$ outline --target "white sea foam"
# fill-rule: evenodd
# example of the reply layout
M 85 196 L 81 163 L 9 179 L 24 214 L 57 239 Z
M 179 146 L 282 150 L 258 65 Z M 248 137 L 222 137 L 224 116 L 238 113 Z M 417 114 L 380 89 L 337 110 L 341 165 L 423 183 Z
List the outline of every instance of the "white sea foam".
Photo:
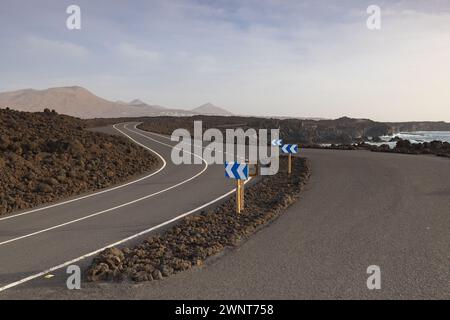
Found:
M 386 142 L 395 137 L 398 137 L 405 140 L 409 140 L 412 143 L 417 143 L 430 142 L 436 140 L 441 141 L 445 141 L 450 143 L 450 131 L 419 131 L 415 132 L 404 132 L 398 133 L 392 136 L 384 136 L 380 138 Z
M 450 142 L 450 131 L 419 131 L 415 132 L 403 132 L 388 136 L 382 136 L 380 137 L 383 142 L 376 142 L 378 143 L 369 142 L 369 144 L 375 145 L 379 146 L 385 144 L 389 145 L 390 148 L 394 148 L 396 146 L 396 142 L 390 142 L 391 139 L 397 137 L 405 140 L 409 140 L 412 143 L 418 143 L 429 142 L 437 140 L 437 141 Z

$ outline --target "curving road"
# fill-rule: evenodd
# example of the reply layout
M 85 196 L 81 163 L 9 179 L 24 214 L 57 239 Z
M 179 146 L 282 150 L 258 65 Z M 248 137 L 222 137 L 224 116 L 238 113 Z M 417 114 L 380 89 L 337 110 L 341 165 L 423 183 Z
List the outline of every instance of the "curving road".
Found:
M 225 197 L 234 189 L 232 182 L 223 178 L 223 165 L 209 165 L 204 161 L 200 164 L 175 166 L 170 160 L 170 154 L 175 143 L 166 137 L 136 129 L 136 123 L 114 125 L 102 131 L 121 133 L 160 157 L 161 163 L 155 171 L 130 183 L 110 189 L 76 198 L 45 207 L 18 213 L 0 218 L 0 293 L 20 285 L 23 285 L 48 273 L 56 271 L 68 265 L 81 262 L 95 253 L 113 244 L 135 241 L 149 232 L 162 228 L 178 219 Z
M 301 198 L 270 226 L 262 230 L 238 248 L 210 261 L 202 268 L 178 274 L 165 280 L 142 284 L 84 284 L 81 291 L 68 291 L 65 287 L 65 274 L 61 271 L 51 280 L 39 278 L 1 293 L 0 298 L 67 298 L 224 299 L 241 299 L 378 298 L 429 298 L 450 299 L 450 160 L 431 156 L 416 156 L 358 151 L 302 150 L 301 154 L 311 159 L 313 175 Z M 158 222 L 174 212 L 164 208 L 174 205 L 163 195 L 133 207 L 133 214 L 128 210 L 85 222 L 74 229 L 98 238 L 106 244 L 116 232 L 109 232 L 124 223 L 128 226 L 123 233 L 134 233 L 154 215 Z M 26 274 L 10 271 L 16 266 L 31 272 L 33 259 L 28 259 L 27 254 L 34 254 L 34 250 L 47 252 L 49 258 L 62 254 L 70 258 L 63 250 L 57 251 L 63 235 L 68 237 L 74 230 L 63 229 L 16 243 L 10 248 L 0 246 L 0 256 L 5 257 L 5 250 L 9 250 L 10 257 L 23 256 L 24 263 L 6 260 L 9 269 L 0 269 L 1 279 L 16 279 Z M 200 192 L 193 191 L 201 187 L 207 201 L 230 189 L 213 169 L 209 169 L 187 188 L 175 190 L 177 201 L 184 201 L 185 209 L 200 204 Z M 377 265 L 381 268 L 382 289 L 369 291 L 366 285 L 366 270 L 369 265 Z M 202 170 L 200 166 L 189 168 L 173 168 L 186 178 Z M 164 174 L 168 176 L 164 186 L 177 181 L 168 169 Z M 36 227 L 32 222 L 16 231 L 27 232 Z M 4 221 L 0 221 L 1 236 L 12 237 L 18 234 L 5 234 Z M 30 241 L 30 250 L 21 254 L 16 253 L 26 247 L 24 241 Z M 72 242 L 88 245 L 92 242 L 77 238 Z M 146 186 L 154 185 L 158 180 L 150 178 Z M 145 211 L 134 218 L 135 208 Z M 44 244 L 51 245 L 51 249 L 43 249 Z M 159 208 L 152 204 L 161 200 Z

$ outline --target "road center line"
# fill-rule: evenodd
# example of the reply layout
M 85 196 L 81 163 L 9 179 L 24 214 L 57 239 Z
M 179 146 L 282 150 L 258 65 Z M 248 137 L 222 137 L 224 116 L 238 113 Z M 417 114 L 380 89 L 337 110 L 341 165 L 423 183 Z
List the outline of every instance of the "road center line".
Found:
M 208 166 L 207 162 L 201 157 L 197 156 L 202 159 L 203 163 L 205 164 L 202 170 L 193 176 L 176 184 L 159 191 L 137 199 L 124 203 L 120 205 L 97 212 L 90 214 L 86 216 L 47 228 L 31 233 L 4 241 L 0 242 L 0 246 L 2 246 L 14 242 L 37 235 L 57 229 L 68 225 L 92 218 L 108 212 L 110 212 L 150 198 L 173 189 L 178 187 L 196 178 L 202 174 L 207 170 Z M 178 149 L 178 148 L 169 145 L 158 141 L 148 137 L 147 138 L 168 147 Z M 141 144 L 132 138 L 128 135 L 122 132 L 126 136 L 133 141 L 139 144 Z M 132 130 L 129 131 L 133 132 Z
M 149 233 L 162 227 L 168 225 L 196 212 L 209 206 L 225 198 L 234 193 L 237 189 L 233 189 L 217 198 L 198 207 L 186 212 L 179 215 L 174 218 L 140 232 L 136 234 L 113 243 L 79 257 L 63 263 L 27 277 L 15 282 L 11 283 L 0 288 L 0 292 L 1 292 L 19 285 L 30 281 L 70 265 L 80 261 L 97 254 L 103 251 L 108 248 L 113 247 L 120 245 Z M 245 181 L 245 184 L 249 182 L 252 178 L 249 178 L 249 179 Z
M 0 292 L 7 290 L 35 279 L 75 263 L 97 254 L 108 248 L 120 245 L 149 233 L 153 231 L 177 221 L 187 216 L 211 205 L 233 194 L 237 190 L 232 188 L 232 190 L 220 196 L 215 199 L 189 211 L 183 213 L 171 219 L 133 235 L 118 241 L 86 254 L 79 257 L 50 268 L 17 281 L 6 285 L 0 288 Z M 251 177 L 243 183 L 246 184 L 251 181 Z M 135 140 L 127 135 L 130 139 Z
M 0 219 L 0 221 L 8 220 L 33 213 L 60 206 L 78 201 L 92 197 L 125 187 L 131 185 L 149 178 L 157 174 L 162 171 L 166 167 L 167 163 L 163 157 L 158 153 L 152 149 L 134 140 L 119 129 L 116 126 L 121 124 L 116 124 L 112 127 L 118 131 L 122 134 L 126 136 L 137 144 L 143 147 L 156 155 L 161 159 L 163 164 L 157 171 L 150 173 L 150 174 L 136 180 L 110 188 L 90 194 L 61 202 L 39 208 L 34 209 L 21 213 L 9 215 Z

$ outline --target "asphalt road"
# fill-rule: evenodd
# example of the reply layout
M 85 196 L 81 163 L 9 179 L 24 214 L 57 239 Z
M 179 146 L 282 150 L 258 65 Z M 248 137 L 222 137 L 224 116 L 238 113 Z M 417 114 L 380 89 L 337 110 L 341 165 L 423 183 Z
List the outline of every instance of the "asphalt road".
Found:
M 184 299 L 285 299 L 336 298 L 362 299 L 367 298 L 425 299 L 429 298 L 450 299 L 450 160 L 432 156 L 417 156 L 356 151 L 301 150 L 301 154 L 309 158 L 312 164 L 312 177 L 299 201 L 288 209 L 279 219 L 256 234 L 238 248 L 208 262 L 204 267 L 179 274 L 164 280 L 135 285 L 131 283 L 113 284 L 84 284 L 81 291 L 68 291 L 65 286 L 65 276 L 63 272 L 48 280 L 40 278 L 0 293 L 0 298 L 77 298 L 82 299 L 103 298 Z M 134 207 L 121 213 L 102 217 L 91 230 L 100 238 L 107 227 L 118 228 L 121 223 L 131 223 L 136 212 Z M 370 264 L 380 266 L 382 286 L 380 290 L 367 290 L 367 268 Z M 41 248 L 46 239 L 33 238 L 33 248 L 49 253 L 53 257 L 61 253 Z M 7 261 L 9 266 L 23 269 L 34 260 L 26 258 L 27 264 Z M 50 234 L 56 244 L 66 237 L 65 233 Z M 12 270 L 5 274 L 2 265 L 1 277 L 20 278 Z M 152 207 L 152 214 L 163 218 L 162 207 Z M 9 252 L 13 258 L 23 245 Z M 222 186 L 211 198 L 228 189 Z M 0 247 L 0 257 L 5 257 L 5 248 Z M 0 220 L 2 235 L 6 230 Z M 77 226 L 78 232 L 87 226 Z M 210 181 L 222 185 L 223 181 Z M 127 216 L 116 224 L 115 220 Z M 139 228 L 133 224 L 132 232 Z M 198 200 L 199 192 L 192 198 Z M 176 198 L 184 196 L 178 192 Z
M 136 129 L 134 124 L 122 124 L 115 127 L 134 141 L 148 147 L 161 157 L 161 165 L 155 171 L 133 183 L 99 194 L 91 194 L 81 199 L 44 208 L 38 211 L 33 210 L 0 217 L 0 293 L 18 285 L 33 285 L 29 280 L 49 270 L 80 258 L 112 244 L 140 233 L 148 229 L 165 223 L 223 196 L 234 189 L 233 183 L 224 178 L 224 165 L 193 164 L 176 166 L 170 160 L 170 154 L 175 143 L 164 137 Z M 111 127 L 105 131 L 112 132 L 117 132 Z M 138 241 L 138 238 L 130 240 Z

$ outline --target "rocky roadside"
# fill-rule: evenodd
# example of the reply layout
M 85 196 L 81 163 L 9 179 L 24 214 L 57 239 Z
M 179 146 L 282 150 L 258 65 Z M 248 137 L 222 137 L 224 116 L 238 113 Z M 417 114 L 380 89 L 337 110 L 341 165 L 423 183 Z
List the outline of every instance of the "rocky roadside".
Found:
M 379 146 L 370 146 L 369 150 L 376 152 L 389 152 L 393 153 L 414 154 L 432 154 L 437 156 L 446 157 L 450 158 L 450 143 L 446 142 L 438 141 L 427 142 L 421 143 L 412 143 L 408 140 L 398 139 L 396 145 L 392 150 L 387 144 Z
M 446 142 L 438 141 L 419 143 L 411 143 L 410 141 L 402 139 L 396 139 L 396 146 L 392 149 L 388 144 L 372 145 L 364 142 L 352 144 L 340 144 L 342 145 L 332 144 L 328 146 L 323 146 L 315 144 L 305 145 L 299 145 L 300 148 L 324 149 L 331 150 L 366 150 L 376 152 L 401 153 L 402 154 L 413 154 L 417 155 L 422 154 L 429 154 L 444 157 L 450 157 L 450 143 Z
M 49 110 L 39 113 L 20 112 L 7 109 L 0 109 L 0 215 L 56 201 L 67 197 L 108 187 L 125 181 L 134 176 L 144 174 L 158 165 L 157 158 L 125 138 L 87 131 L 83 120 L 67 116 L 59 115 Z
M 149 237 L 139 245 L 129 248 L 110 248 L 104 251 L 94 258 L 92 263 L 86 272 L 87 280 L 92 281 L 118 281 L 126 279 L 130 279 L 137 282 L 159 280 L 174 274 L 203 264 L 205 260 L 220 253 L 227 248 L 235 246 L 283 213 L 285 209 L 299 198 L 301 191 L 308 180 L 310 173 L 310 166 L 307 160 L 303 158 L 296 158 L 293 162 L 293 172 L 290 176 L 286 174 L 287 159 L 283 157 L 280 164 L 280 172 L 274 176 L 266 176 L 250 187 L 246 187 L 245 196 L 245 211 L 240 214 L 235 214 L 235 199 L 232 197 L 216 207 L 204 212 L 187 217 L 177 224 L 160 234 Z

